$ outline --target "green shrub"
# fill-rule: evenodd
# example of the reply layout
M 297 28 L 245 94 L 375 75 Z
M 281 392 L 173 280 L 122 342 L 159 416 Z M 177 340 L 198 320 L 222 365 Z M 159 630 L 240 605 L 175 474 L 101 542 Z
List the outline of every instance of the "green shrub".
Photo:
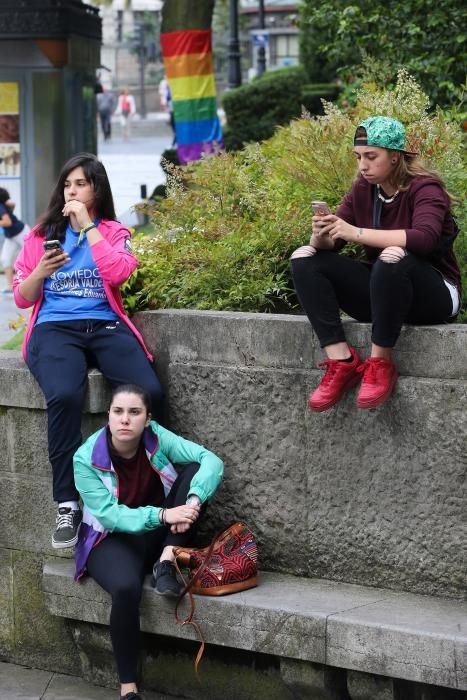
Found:
M 352 112 L 343 112 L 335 105 L 327 104 L 324 116 L 301 118 L 277 130 L 273 137 L 261 144 L 250 144 L 240 152 L 208 157 L 185 168 L 173 168 L 168 180 L 167 198 L 149 206 L 154 235 L 135 237 L 135 247 L 141 265 L 125 287 L 127 309 L 131 311 L 150 308 L 188 308 L 251 311 L 294 311 L 297 306 L 290 275 L 289 257 L 294 249 L 308 241 L 311 229 L 311 199 L 324 199 L 336 208 L 350 187 L 356 171 L 352 142 L 356 123 L 371 114 L 386 114 L 400 119 L 406 124 L 409 136 L 430 159 L 430 164 L 440 172 L 452 193 L 464 192 L 464 172 L 460 155 L 462 134 L 459 126 L 442 113 L 428 114 L 426 96 L 414 80 L 402 71 L 392 91 L 369 84 L 360 91 L 356 107 Z M 458 209 L 462 233 L 455 245 L 467 279 L 467 206 Z M 352 255 L 361 250 L 347 246 L 346 251 Z
M 293 119 L 300 116 L 303 105 L 312 114 L 322 114 L 321 98 L 332 99 L 337 93 L 337 86 L 333 84 L 306 85 L 305 73 L 301 66 L 294 66 L 265 73 L 248 84 L 224 94 L 222 103 L 226 113 L 227 125 L 224 134 L 224 142 L 227 150 L 240 150 L 246 143 L 262 141 L 272 136 L 277 126 L 287 124 Z
M 312 115 L 320 115 L 324 113 L 323 100 L 330 101 L 336 99 L 339 93 L 339 86 L 335 83 L 310 83 L 303 85 L 301 93 L 301 103 L 306 110 Z

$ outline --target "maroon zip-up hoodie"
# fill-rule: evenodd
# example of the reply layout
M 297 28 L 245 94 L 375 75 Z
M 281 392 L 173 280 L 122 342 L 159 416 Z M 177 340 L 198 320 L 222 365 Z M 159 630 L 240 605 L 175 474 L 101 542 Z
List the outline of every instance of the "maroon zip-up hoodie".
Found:
M 380 226 L 381 230 L 392 230 L 405 229 L 407 236 L 406 250 L 418 256 L 429 258 L 438 245 L 443 236 L 450 237 L 454 232 L 454 223 L 451 212 L 449 197 L 436 180 L 429 176 L 419 176 L 412 180 L 407 190 L 399 193 L 392 203 L 383 203 Z M 373 229 L 373 207 L 374 187 L 360 176 L 335 212 L 335 214 L 353 226 Z M 444 278 L 461 290 L 461 274 L 454 253 L 451 251 L 431 262 L 440 272 Z M 367 258 L 371 262 L 375 261 L 381 252 L 380 248 L 364 246 Z

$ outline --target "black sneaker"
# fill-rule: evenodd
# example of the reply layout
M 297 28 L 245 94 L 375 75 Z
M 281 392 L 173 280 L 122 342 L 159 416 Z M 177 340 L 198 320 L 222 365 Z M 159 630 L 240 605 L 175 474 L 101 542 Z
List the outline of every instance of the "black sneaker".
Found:
M 82 514 L 81 510 L 74 510 L 69 507 L 59 507 L 57 512 L 56 521 L 56 528 L 52 537 L 52 547 L 58 549 L 71 547 L 77 544 L 79 527 L 82 519 Z
M 157 594 L 175 597 L 178 596 L 182 588 L 181 584 L 177 581 L 175 566 L 169 561 L 166 560 L 162 561 L 157 561 L 154 565 L 153 569 L 152 584 Z
M 143 699 L 141 695 L 132 691 L 122 696 L 120 696 L 120 700 L 143 700 Z

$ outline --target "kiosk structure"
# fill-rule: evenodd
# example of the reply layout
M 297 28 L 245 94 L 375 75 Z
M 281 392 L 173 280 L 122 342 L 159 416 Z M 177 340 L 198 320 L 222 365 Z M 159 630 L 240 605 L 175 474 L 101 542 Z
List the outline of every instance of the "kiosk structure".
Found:
M 2 0 L 0 7 L 0 187 L 5 187 L 17 204 L 17 215 L 31 225 L 47 205 L 51 190 L 64 161 L 73 154 L 80 151 L 96 152 L 95 75 L 100 64 L 101 22 L 97 9 L 76 0 L 29 0 L 25 4 L 13 0 Z

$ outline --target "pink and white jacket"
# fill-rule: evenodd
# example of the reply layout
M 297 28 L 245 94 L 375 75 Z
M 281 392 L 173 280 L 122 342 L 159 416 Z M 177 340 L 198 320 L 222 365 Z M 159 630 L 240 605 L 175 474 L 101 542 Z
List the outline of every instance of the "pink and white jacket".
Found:
M 111 308 L 128 326 L 141 344 L 149 360 L 153 359 L 146 347 L 141 335 L 129 319 L 124 310 L 119 286 L 127 280 L 138 265 L 137 259 L 128 249 L 127 243 L 131 236 L 130 232 L 117 221 L 107 220 L 101 220 L 97 227 L 104 240 L 98 242 L 90 247 L 94 259 L 104 286 L 105 292 Z M 24 245 L 15 263 L 15 275 L 13 285 L 14 296 L 17 307 L 24 309 L 33 306 L 33 310 L 26 331 L 22 348 L 23 358 L 26 359 L 26 349 L 43 300 L 43 289 L 35 303 L 24 298 L 19 291 L 19 284 L 28 277 L 37 265 L 43 254 L 44 235 L 35 235 L 37 227 L 24 237 Z

